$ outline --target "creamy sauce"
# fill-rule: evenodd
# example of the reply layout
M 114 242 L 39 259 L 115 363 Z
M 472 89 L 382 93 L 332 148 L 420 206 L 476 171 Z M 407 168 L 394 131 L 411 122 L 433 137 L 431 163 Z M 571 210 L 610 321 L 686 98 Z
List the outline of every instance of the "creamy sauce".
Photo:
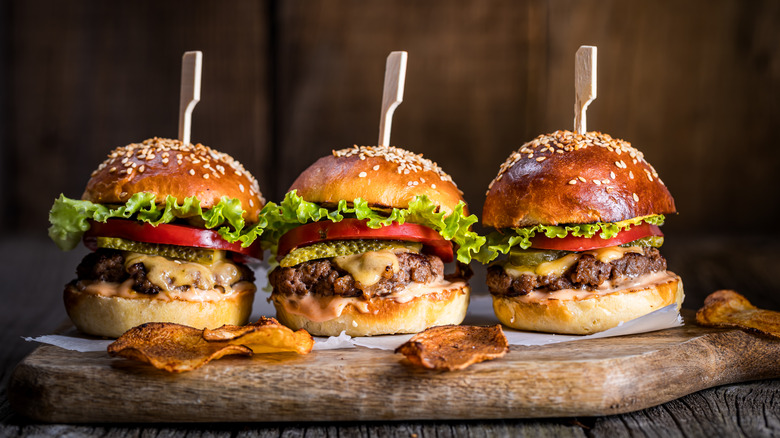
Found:
M 669 271 L 661 271 L 633 278 L 625 278 L 618 281 L 607 281 L 592 291 L 575 289 L 564 289 L 551 292 L 547 292 L 533 291 L 526 295 L 515 297 L 512 298 L 525 303 L 544 302 L 550 300 L 581 300 L 593 297 L 605 295 L 616 292 L 628 292 L 634 289 L 644 289 L 653 285 L 666 283 L 671 281 L 677 279 L 676 275 Z
M 355 280 L 365 287 L 372 286 L 381 280 L 384 274 L 390 270 L 395 274 L 399 269 L 399 263 L 397 254 L 403 252 L 408 252 L 407 248 L 395 248 L 376 251 L 371 251 L 358 254 L 333 257 L 333 262 L 342 269 L 350 273 Z
M 624 247 L 614 246 L 570 254 L 555 260 L 542 263 L 536 266 L 516 266 L 512 265 L 508 262 L 503 266 L 508 275 L 516 278 L 526 274 L 544 276 L 555 274 L 556 275 L 562 275 L 574 265 L 582 255 L 588 254 L 594 256 L 599 262 L 606 263 L 622 258 L 626 253 L 643 253 L 643 248 L 634 246 L 632 247 Z
M 174 290 L 172 291 L 164 290 L 157 294 L 151 295 L 138 293 L 131 289 L 134 280 L 130 279 L 122 283 L 118 283 L 95 281 L 82 281 L 78 282 L 77 287 L 80 292 L 107 297 L 118 297 L 130 299 L 153 299 L 165 301 L 181 300 L 193 302 L 213 302 L 222 301 L 228 299 L 236 299 L 241 295 L 245 293 L 252 293 L 257 289 L 253 283 L 246 281 L 241 281 L 224 288 L 225 292 L 216 289 L 204 290 L 190 288 L 186 290 Z
M 466 286 L 466 282 L 450 282 L 440 278 L 436 281 L 428 284 L 412 283 L 401 291 L 387 296 L 368 300 L 360 297 L 331 297 L 327 298 L 317 297 L 309 293 L 303 296 L 291 296 L 273 295 L 273 299 L 282 306 L 289 313 L 303 316 L 315 322 L 322 322 L 339 317 L 347 306 L 351 306 L 361 313 L 374 313 L 378 311 L 372 309 L 372 301 L 391 300 L 401 304 L 409 302 L 416 298 L 424 295 L 462 288 Z

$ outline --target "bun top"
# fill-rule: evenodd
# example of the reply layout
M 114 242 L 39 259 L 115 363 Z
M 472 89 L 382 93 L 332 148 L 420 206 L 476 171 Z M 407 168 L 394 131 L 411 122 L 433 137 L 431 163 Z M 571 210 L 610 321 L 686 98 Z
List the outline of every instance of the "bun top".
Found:
M 246 212 L 245 220 L 250 223 L 256 222 L 261 208 L 265 203 L 256 180 L 240 163 L 228 155 L 199 144 L 184 144 L 178 140 L 152 138 L 139 143 L 127 145 L 114 149 L 92 174 L 81 199 L 102 204 L 124 204 L 134 193 L 149 192 L 156 195 L 155 203 L 163 204 L 167 195 L 174 196 L 179 203 L 188 197 L 195 196 L 203 209 L 209 209 L 219 203 L 222 197 L 237 198 Z
M 325 205 L 335 205 L 341 200 L 352 201 L 357 198 L 362 198 L 373 208 L 406 208 L 416 195 L 425 195 L 443 211 L 450 213 L 463 198 L 461 192 L 451 178 L 435 163 L 418 155 L 403 149 L 389 146 L 354 146 L 353 148 L 334 150 L 332 154 L 321 158 L 305 170 L 293 183 L 288 191 L 297 190 L 299 196 L 310 202 Z
M 578 134 L 567 131 L 557 131 L 551 134 L 542 135 L 525 144 L 502 164 L 496 178 L 491 182 L 483 208 L 482 224 L 498 228 L 513 228 L 537 225 L 581 224 L 599 222 L 614 222 L 655 214 L 667 214 L 676 212 L 673 198 L 653 167 L 644 160 L 643 154 L 625 141 L 597 132 Z

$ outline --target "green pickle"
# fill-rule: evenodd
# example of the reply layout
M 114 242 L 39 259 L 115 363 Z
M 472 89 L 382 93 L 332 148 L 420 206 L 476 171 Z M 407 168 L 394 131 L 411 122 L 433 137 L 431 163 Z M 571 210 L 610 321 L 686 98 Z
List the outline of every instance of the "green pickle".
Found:
M 531 248 L 525 250 L 513 248 L 510 252 L 509 261 L 513 266 L 536 266 L 542 263 L 552 261 L 562 257 L 569 253 L 568 251 L 535 249 Z
M 340 240 L 338 241 L 325 241 L 294 249 L 280 261 L 280 267 L 291 267 L 312 260 L 358 254 L 371 251 L 376 251 L 388 249 L 405 248 L 414 251 L 421 251 L 422 243 L 410 242 L 375 240 Z
M 624 247 L 629 247 L 633 246 L 646 247 L 653 247 L 658 248 L 662 246 L 664 242 L 664 236 L 648 236 L 619 246 Z
M 110 237 L 97 237 L 97 246 L 101 248 L 106 248 L 152 255 L 157 255 L 175 259 L 179 259 L 204 264 L 211 264 L 215 261 L 224 258 L 224 251 L 220 250 L 180 246 L 176 245 L 145 243 L 120 238 Z

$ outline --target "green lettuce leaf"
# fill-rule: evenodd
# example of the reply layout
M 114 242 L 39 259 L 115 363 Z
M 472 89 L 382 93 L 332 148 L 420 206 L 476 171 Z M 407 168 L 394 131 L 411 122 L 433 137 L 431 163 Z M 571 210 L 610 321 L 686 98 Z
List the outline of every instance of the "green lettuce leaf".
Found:
M 474 214 L 468 216 L 464 214 L 465 203 L 461 201 L 451 214 L 436 211 L 438 207 L 426 196 L 416 196 L 406 209 L 393 208 L 390 212 L 381 212 L 371 209 L 366 201 L 359 198 L 354 200 L 351 206 L 343 199 L 332 211 L 316 204 L 306 201 L 294 191 L 287 193 L 284 199 L 279 205 L 268 203 L 261 213 L 263 231 L 259 231 L 266 246 L 275 255 L 279 238 L 292 229 L 303 224 L 323 220 L 340 221 L 346 216 L 367 220 L 368 227 L 376 229 L 396 222 L 400 224 L 407 222 L 423 225 L 435 230 L 446 239 L 456 243 L 457 259 L 463 263 L 469 263 L 473 255 L 479 252 L 486 239 L 469 229 L 478 219 Z
M 530 227 L 509 229 L 504 232 L 495 231 L 487 236 L 487 242 L 475 258 L 484 263 L 491 261 L 501 254 L 507 254 L 513 246 L 518 246 L 523 249 L 528 249 L 531 245 L 531 240 L 537 233 L 541 233 L 550 238 L 563 238 L 570 234 L 576 237 L 585 237 L 590 238 L 597 235 L 601 238 L 608 239 L 615 237 L 619 232 L 643 223 L 660 226 L 664 223 L 665 219 L 664 215 L 650 215 L 652 216 L 639 217 L 615 223 L 600 222 L 592 224 L 584 224 L 557 226 L 538 225 Z
M 84 234 L 90 227 L 88 220 L 104 222 L 112 218 L 133 219 L 156 226 L 163 223 L 169 223 L 178 218 L 200 218 L 208 229 L 220 227 L 217 231 L 227 242 L 241 241 L 244 247 L 250 246 L 258 234 L 242 232 L 245 226 L 244 211 L 239 200 L 223 197 L 217 205 L 210 209 L 203 210 L 198 199 L 194 197 L 185 198 L 180 205 L 173 196 L 167 196 L 164 205 L 155 204 L 155 194 L 142 192 L 134 194 L 124 205 L 108 205 L 98 204 L 87 201 L 70 199 L 61 194 L 55 201 L 49 213 L 50 226 L 48 231 L 51 239 L 63 250 L 70 250 L 76 247 Z

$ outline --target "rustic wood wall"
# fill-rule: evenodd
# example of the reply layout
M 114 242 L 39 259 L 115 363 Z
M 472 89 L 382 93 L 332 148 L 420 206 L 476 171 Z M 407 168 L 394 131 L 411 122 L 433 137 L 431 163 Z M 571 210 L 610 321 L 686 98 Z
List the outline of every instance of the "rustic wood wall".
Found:
M 573 127 L 573 54 L 582 43 L 599 46 L 599 95 L 588 111 L 589 127 L 631 141 L 654 164 L 676 198 L 680 214 L 667 222 L 666 232 L 772 232 L 780 210 L 780 193 L 776 179 L 780 156 L 777 132 L 780 110 L 780 2 L 773 0 L 608 1 L 545 0 L 365 1 L 361 0 L 105 1 L 6 0 L 0 10 L 0 200 L 3 210 L 3 229 L 44 234 L 51 202 L 60 192 L 79 197 L 90 172 L 113 147 L 155 136 L 176 136 L 180 58 L 183 51 L 197 49 L 204 51 L 203 93 L 193 119 L 193 140 L 222 149 L 242 161 L 258 178 L 267 198 L 278 200 L 299 172 L 330 149 L 376 143 L 385 57 L 392 49 L 409 51 L 405 99 L 394 115 L 392 143 L 429 156 L 455 177 L 475 212 L 480 213 L 485 188 L 509 153 L 540 133 Z

